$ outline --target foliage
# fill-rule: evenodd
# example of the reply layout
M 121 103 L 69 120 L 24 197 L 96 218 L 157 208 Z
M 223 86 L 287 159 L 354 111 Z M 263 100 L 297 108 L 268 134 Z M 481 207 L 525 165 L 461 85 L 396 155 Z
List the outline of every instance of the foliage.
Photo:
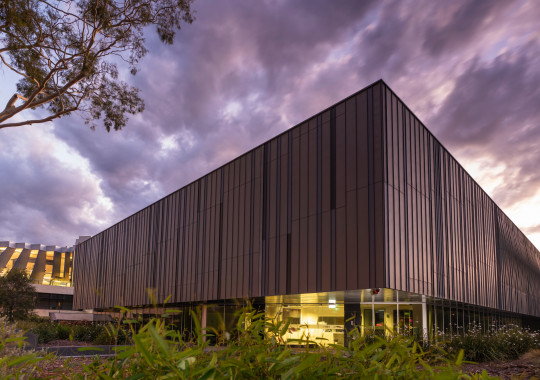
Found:
M 78 324 L 71 325 L 47 321 L 43 321 L 38 323 L 31 323 L 27 322 L 18 324 L 19 328 L 30 331 L 38 336 L 38 342 L 42 344 L 57 340 L 70 340 L 91 343 L 101 345 L 124 344 L 129 341 L 129 333 L 124 329 L 118 329 L 118 334 L 113 336 L 109 325 L 100 323 Z
M 70 339 L 73 335 L 73 332 L 71 326 L 64 324 L 56 324 L 55 328 L 56 332 L 56 339 L 61 340 L 66 340 Z M 38 338 L 39 340 L 39 335 Z
M 125 321 L 132 331 L 134 345 L 118 347 L 116 358 L 101 363 L 96 362 L 86 367 L 85 376 L 110 379 L 127 377 L 138 378 L 198 378 L 202 379 L 221 378 L 247 379 L 256 378 L 280 378 L 284 379 L 317 378 L 337 379 L 342 378 L 394 378 L 398 379 L 421 378 L 432 378 L 465 379 L 471 377 L 460 372 L 454 366 L 461 364 L 463 353 L 451 361 L 421 349 L 420 345 L 409 338 L 395 338 L 388 342 L 380 337 L 375 337 L 373 343 L 357 337 L 348 348 L 335 345 L 325 347 L 307 339 L 297 341 L 304 349 L 293 348 L 282 343 L 289 324 L 266 319 L 263 314 L 252 310 L 244 310 L 238 319 L 236 337 L 222 347 L 209 347 L 206 342 L 207 335 L 217 335 L 217 331 L 202 335 L 200 324 L 193 313 L 196 336 L 194 340 L 184 341 L 181 333 L 173 329 L 161 318 L 154 318 L 140 328 L 138 321 L 130 320 Z M 489 378 L 484 373 L 471 378 Z M 215 340 L 222 341 L 218 335 Z
M 38 343 L 47 343 L 54 340 L 58 340 L 58 334 L 56 326 L 53 323 L 48 322 L 44 323 L 40 323 L 34 328 L 30 330 L 30 331 L 38 336 Z
M 7 323 L 0 319 L 0 378 L 4 379 L 21 378 L 29 377 L 36 372 L 36 365 L 41 361 L 46 360 L 51 358 L 51 356 L 40 357 L 37 353 L 23 348 L 25 338 L 23 337 L 21 332 L 16 330 L 15 325 L 11 323 Z
M 136 89 L 120 79 L 117 63 L 123 61 L 127 63 L 132 74 L 136 74 L 139 61 L 148 52 L 145 46 L 144 27 L 154 25 L 162 42 L 172 44 L 176 33 L 182 22 L 191 23 L 193 19 L 191 8 L 192 0 L 0 0 L 0 68 L 8 69 L 20 78 L 15 92 L 0 115 L 0 128 L 47 122 L 79 110 L 87 123 L 101 119 L 107 131 L 121 129 L 127 123 L 127 115 L 143 111 L 144 104 Z M 36 119 L 27 119 L 23 121 L 11 121 L 15 116 L 27 109 L 45 108 L 46 112 Z
M 100 378 L 104 379 L 129 378 L 185 378 L 218 379 L 222 378 L 249 379 L 253 378 L 312 379 L 343 379 L 347 378 L 380 379 L 438 378 L 443 379 L 492 379 L 485 371 L 481 374 L 469 375 L 462 372 L 459 367 L 469 355 L 466 350 L 472 350 L 478 345 L 494 344 L 496 348 L 511 353 L 510 359 L 530 348 L 538 347 L 538 334 L 516 327 L 484 333 L 479 330 L 469 332 L 477 340 L 473 345 L 470 340 L 459 342 L 457 337 L 426 349 L 422 349 L 422 343 L 411 337 L 398 336 L 386 339 L 373 335 L 363 338 L 355 332 L 351 333 L 349 346 L 330 345 L 324 346 L 306 336 L 295 341 L 295 347 L 284 344 L 284 337 L 289 327 L 288 323 L 265 318 L 264 314 L 248 308 L 237 315 L 237 324 L 232 339 L 222 346 L 208 346 L 208 341 L 225 342 L 225 333 L 209 328 L 204 335 L 195 312 L 191 315 L 195 328 L 195 338 L 187 340 L 163 317 L 155 317 L 144 325 L 141 320 L 123 319 L 115 325 L 94 325 L 95 330 L 102 328 L 96 340 L 107 338 L 120 343 L 123 329 L 127 328 L 132 336 L 130 340 L 122 339 L 131 345 L 117 347 L 116 358 L 97 360 L 85 367 L 82 374 L 69 373 L 69 378 Z M 16 371 L 32 371 L 37 356 L 23 356 L 24 366 Z M 94 330 L 89 329 L 83 334 L 83 325 L 72 326 L 51 324 L 70 328 L 72 337 L 78 327 L 80 336 L 90 336 Z M 171 316 L 179 311 L 167 310 L 166 316 Z
M 480 326 L 473 326 L 466 334 L 453 336 L 439 345 L 449 352 L 455 352 L 459 350 L 464 350 L 465 354 L 465 359 L 469 361 L 480 362 L 507 360 L 513 360 L 518 358 L 523 354 L 534 349 L 540 349 L 540 334 L 514 325 L 489 330 L 484 333 Z
M 13 269 L 4 276 L 0 278 L 0 316 L 4 316 L 10 321 L 25 319 L 30 316 L 35 304 L 36 292 L 25 270 Z

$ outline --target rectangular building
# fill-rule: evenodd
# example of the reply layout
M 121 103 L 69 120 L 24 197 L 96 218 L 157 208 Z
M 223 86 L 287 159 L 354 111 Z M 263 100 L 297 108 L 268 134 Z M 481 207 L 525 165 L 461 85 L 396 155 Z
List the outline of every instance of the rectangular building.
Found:
M 540 253 L 534 246 L 386 84 L 381 80 L 314 116 L 120 222 L 77 246 L 74 265 L 74 308 L 106 310 L 119 306 L 142 308 L 152 304 L 146 290 L 153 289 L 157 303 L 165 301 L 181 306 L 210 305 L 219 313 L 236 299 L 254 298 L 265 304 L 268 315 L 293 320 L 292 338 L 309 328 L 312 335 L 340 342 L 344 330 L 354 325 L 389 332 L 417 330 L 430 335 L 440 330 L 463 331 L 470 323 L 535 321 L 540 315 Z

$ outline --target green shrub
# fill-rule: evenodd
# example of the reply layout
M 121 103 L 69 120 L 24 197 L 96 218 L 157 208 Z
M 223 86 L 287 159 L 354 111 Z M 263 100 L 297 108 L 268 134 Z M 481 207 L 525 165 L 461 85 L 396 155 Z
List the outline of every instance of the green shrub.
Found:
M 456 360 L 451 361 L 442 356 L 422 349 L 420 344 L 407 337 L 397 337 L 387 341 L 381 337 L 355 338 L 348 347 L 333 345 L 325 347 L 307 339 L 297 341 L 304 349 L 292 348 L 284 344 L 283 339 L 289 324 L 265 319 L 264 314 L 247 309 L 239 317 L 235 337 L 223 347 L 212 349 L 207 346 L 199 324 L 194 314 L 195 340 L 183 341 L 181 333 L 168 326 L 163 319 L 155 318 L 137 330 L 131 322 L 126 323 L 131 327 L 133 345 L 118 347 L 116 358 L 100 363 L 94 363 L 86 367 L 83 377 L 112 378 L 202 378 L 266 379 L 275 378 L 289 379 L 356 378 L 368 379 L 377 378 L 407 379 L 412 378 L 472 378 L 458 371 L 454 366 L 461 364 L 463 353 L 458 354 Z M 211 331 L 217 341 L 221 341 L 223 337 L 216 331 Z M 116 335 L 115 326 L 109 325 L 111 335 Z
M 56 328 L 57 332 L 57 338 L 55 339 L 63 340 L 69 340 L 72 332 L 72 328 L 68 325 L 61 324 L 57 324 Z
M 540 348 L 540 334 L 520 327 L 511 325 L 503 328 L 495 329 L 485 332 L 478 326 L 471 329 L 465 334 L 451 337 L 439 345 L 449 353 L 464 349 L 465 355 L 465 359 L 469 361 L 480 362 L 507 360 L 513 360 L 518 358 L 523 354 L 531 350 Z
M 73 328 L 73 339 L 77 341 L 83 342 L 87 342 L 91 343 L 95 341 L 100 334 L 105 330 L 104 326 L 100 324 L 89 324 L 87 325 L 75 325 Z
M 57 325 L 50 322 L 43 322 L 35 325 L 30 331 L 38 336 L 38 342 L 43 344 L 57 339 Z
M 88 324 L 70 325 L 50 322 L 45 322 L 34 323 L 26 322 L 19 322 L 17 326 L 21 329 L 33 332 L 38 336 L 38 342 L 42 344 L 48 343 L 54 340 L 69 340 L 98 344 L 115 344 L 116 339 L 116 335 L 111 336 L 107 331 L 107 326 L 102 324 Z M 127 340 L 128 335 L 126 331 L 119 331 L 118 338 L 119 344 L 125 344 Z
M 111 345 L 115 343 L 115 337 L 111 335 L 107 329 L 103 329 L 97 336 L 93 342 L 94 344 L 101 345 Z

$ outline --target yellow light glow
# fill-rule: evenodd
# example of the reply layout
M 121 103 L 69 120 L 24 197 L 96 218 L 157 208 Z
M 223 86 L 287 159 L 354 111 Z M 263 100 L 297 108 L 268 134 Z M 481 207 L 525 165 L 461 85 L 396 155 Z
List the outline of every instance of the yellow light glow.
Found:
M 54 251 L 47 251 L 46 254 L 46 260 L 51 260 L 51 262 L 54 258 Z
M 60 277 L 65 277 L 64 273 L 65 259 L 65 253 L 63 253 L 61 254 L 60 271 Z

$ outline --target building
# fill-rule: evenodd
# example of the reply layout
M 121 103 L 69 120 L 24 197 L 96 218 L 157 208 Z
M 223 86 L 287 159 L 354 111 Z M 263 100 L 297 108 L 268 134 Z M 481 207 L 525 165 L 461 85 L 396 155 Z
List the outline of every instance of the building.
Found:
M 380 80 L 78 245 L 74 269 L 74 307 L 107 311 L 121 304 L 143 312 L 152 302 L 145 290 L 153 289 L 156 303 L 165 302 L 186 309 L 202 304 L 202 318 L 211 324 L 223 317 L 226 330 L 238 299 L 253 298 L 270 316 L 292 321 L 287 337 L 294 338 L 306 333 L 335 343 L 344 341 L 344 331 L 357 326 L 364 332 L 414 332 L 431 336 L 440 332 L 460 333 L 476 322 L 485 326 L 502 323 L 533 324 L 540 318 L 540 253 L 536 248 L 386 84 Z M 179 324 L 190 324 L 187 316 Z
M 10 270 L 15 269 L 25 270 L 30 278 L 37 292 L 36 313 L 42 316 L 48 316 L 51 310 L 71 310 L 73 298 L 72 273 L 73 247 L 48 246 L 40 244 L 16 243 L 8 241 L 0 241 L 0 276 L 6 275 Z

